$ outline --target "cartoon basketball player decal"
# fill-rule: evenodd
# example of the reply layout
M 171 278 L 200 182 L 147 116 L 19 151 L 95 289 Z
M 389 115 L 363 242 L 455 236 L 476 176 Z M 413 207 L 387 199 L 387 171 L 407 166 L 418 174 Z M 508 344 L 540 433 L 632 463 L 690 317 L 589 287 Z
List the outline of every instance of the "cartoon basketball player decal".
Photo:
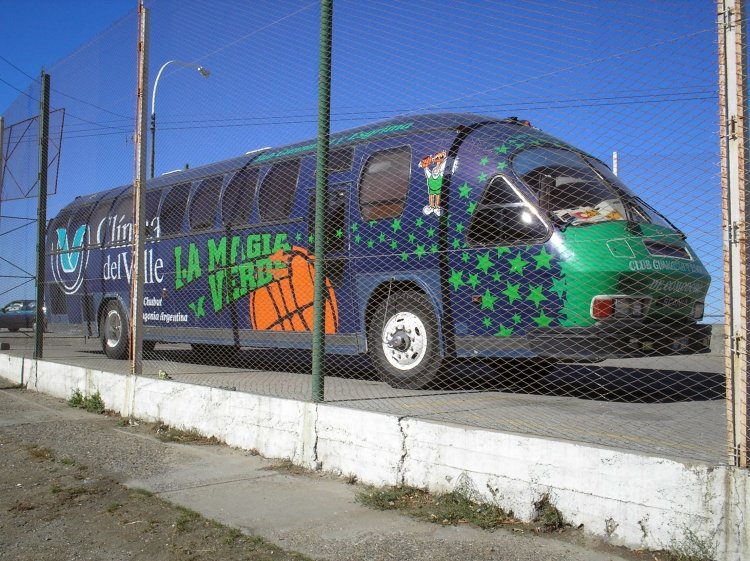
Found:
M 441 151 L 433 155 L 427 155 L 419 162 L 419 167 L 423 169 L 427 180 L 429 204 L 423 208 L 423 213 L 426 215 L 433 213 L 440 217 L 443 211 L 440 205 L 440 201 L 442 189 L 444 172 L 446 163 L 447 155 L 446 151 Z

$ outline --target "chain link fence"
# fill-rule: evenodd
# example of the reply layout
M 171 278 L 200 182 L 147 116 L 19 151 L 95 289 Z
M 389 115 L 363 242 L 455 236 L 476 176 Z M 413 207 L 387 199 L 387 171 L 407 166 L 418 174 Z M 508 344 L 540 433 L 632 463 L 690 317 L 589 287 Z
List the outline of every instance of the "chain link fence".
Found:
M 317 2 L 150 2 L 148 180 L 146 196 L 142 374 L 308 401 L 313 395 L 312 358 L 316 269 L 325 271 L 318 298 L 325 337 L 323 400 L 333 404 L 717 463 L 728 462 L 725 368 L 725 288 L 717 17 L 712 3 L 589 2 L 461 3 L 337 2 L 333 13 L 331 131 L 324 215 L 325 255 L 316 254 L 315 230 L 320 9 Z M 135 11 L 51 69 L 53 110 L 65 111 L 56 194 L 50 198 L 45 285 L 45 359 L 127 372 L 133 229 L 133 147 L 137 15 Z M 4 265 L 33 261 L 33 229 L 13 230 L 8 214 L 34 218 L 36 200 L 2 201 Z M 5 116 L 5 131 L 39 112 L 33 86 Z M 6 300 L 33 299 L 33 281 L 17 287 L 2 273 Z M 23 352 L 30 333 L 26 325 L 6 338 L 13 352 Z

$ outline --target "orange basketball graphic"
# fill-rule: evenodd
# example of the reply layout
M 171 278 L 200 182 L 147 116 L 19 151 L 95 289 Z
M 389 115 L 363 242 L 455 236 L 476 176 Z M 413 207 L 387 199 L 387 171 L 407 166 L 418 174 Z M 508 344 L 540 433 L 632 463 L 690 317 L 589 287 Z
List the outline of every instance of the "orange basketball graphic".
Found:
M 250 318 L 253 329 L 260 330 L 287 331 L 313 331 L 313 309 L 314 290 L 314 256 L 304 248 L 295 246 L 289 251 L 280 250 L 269 258 L 273 261 L 284 266 L 272 270 L 273 280 L 252 292 L 249 298 L 249 306 Z M 338 326 L 338 311 L 334 289 L 330 281 L 326 277 L 325 286 L 325 333 L 336 333 Z

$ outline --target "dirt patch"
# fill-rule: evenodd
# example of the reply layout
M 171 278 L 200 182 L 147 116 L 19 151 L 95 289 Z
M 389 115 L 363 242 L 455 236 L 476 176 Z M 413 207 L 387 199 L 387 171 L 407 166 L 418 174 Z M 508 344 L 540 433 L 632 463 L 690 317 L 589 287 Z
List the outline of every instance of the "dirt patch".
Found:
M 67 457 L 57 457 L 50 449 L 28 445 L 4 434 L 0 439 L 0 560 L 27 561 L 58 561 L 62 559 L 101 560 L 113 561 L 128 560 L 170 561 L 175 560 L 279 560 L 286 561 L 308 559 L 300 554 L 285 551 L 257 536 L 248 536 L 237 530 L 207 519 L 191 510 L 175 506 L 154 496 L 150 492 L 127 489 L 114 480 Z

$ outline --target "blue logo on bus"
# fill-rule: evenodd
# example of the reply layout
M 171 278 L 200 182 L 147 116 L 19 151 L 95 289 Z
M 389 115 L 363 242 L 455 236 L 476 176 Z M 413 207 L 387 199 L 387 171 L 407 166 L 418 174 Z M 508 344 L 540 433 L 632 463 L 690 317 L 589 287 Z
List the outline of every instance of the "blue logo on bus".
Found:
M 88 255 L 84 248 L 85 236 L 88 230 L 87 225 L 80 225 L 73 235 L 73 240 L 69 240 L 67 228 L 60 228 L 56 229 L 57 237 L 57 243 L 51 260 L 54 278 L 66 294 L 72 294 L 78 291 L 83 281 Z

